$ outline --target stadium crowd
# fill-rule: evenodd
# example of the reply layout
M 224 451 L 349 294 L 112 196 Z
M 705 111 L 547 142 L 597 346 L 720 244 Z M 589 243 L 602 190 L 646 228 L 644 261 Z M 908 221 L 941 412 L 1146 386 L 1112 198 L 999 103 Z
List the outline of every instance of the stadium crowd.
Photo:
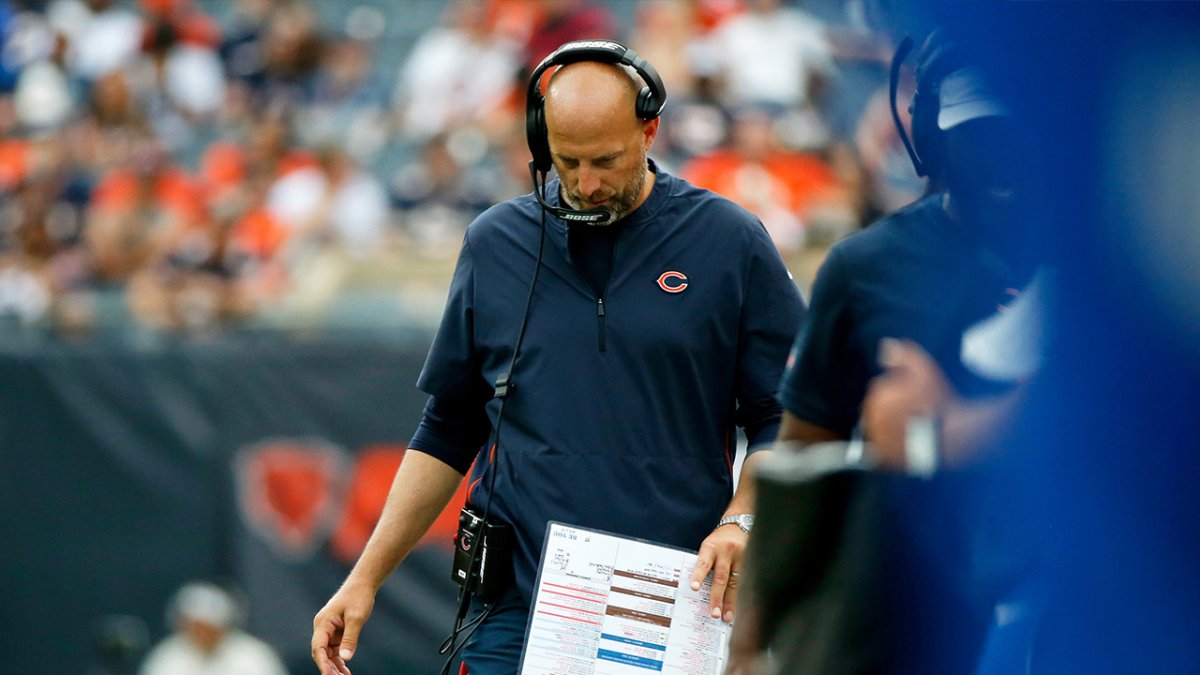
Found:
M 153 332 L 188 333 L 233 325 L 320 326 L 354 297 L 384 297 L 388 303 L 422 288 L 441 299 L 466 223 L 490 204 L 529 191 L 522 78 L 555 46 L 570 39 L 615 36 L 657 65 L 667 83 L 670 101 L 654 157 L 670 171 L 736 200 L 761 218 L 806 291 L 825 245 L 917 196 L 924 186 L 912 172 L 888 116 L 885 89 L 890 40 L 869 28 L 873 3 L 764 0 L 627 0 L 605 3 L 582 0 L 423 0 L 412 2 L 293 0 L 1 0 L 0 5 L 0 204 L 0 323 L 81 335 L 107 325 L 135 325 Z

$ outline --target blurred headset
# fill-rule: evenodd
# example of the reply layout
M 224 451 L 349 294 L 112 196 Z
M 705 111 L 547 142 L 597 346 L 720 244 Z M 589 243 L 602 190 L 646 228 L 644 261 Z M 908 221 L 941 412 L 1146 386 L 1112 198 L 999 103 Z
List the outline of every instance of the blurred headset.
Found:
M 526 128 L 527 140 L 532 157 L 530 171 L 534 184 L 534 192 L 543 208 L 568 221 L 597 225 L 609 224 L 613 215 L 606 209 L 600 208 L 581 211 L 553 206 L 544 200 L 544 179 L 552 167 L 552 159 L 548 141 L 545 117 L 545 98 L 541 90 L 541 77 L 550 68 L 583 61 L 607 63 L 627 66 L 633 69 L 645 83 L 637 95 L 635 112 L 641 120 L 653 120 L 660 116 L 666 102 L 666 92 L 662 80 L 654 67 L 634 51 L 616 42 L 604 40 L 583 40 L 564 43 L 543 60 L 531 74 L 527 91 Z M 539 192 L 539 172 L 542 176 L 541 187 Z
M 943 79 L 960 65 L 954 55 L 955 51 L 943 28 L 936 28 L 926 39 L 916 58 L 916 89 L 908 109 L 911 116 L 912 135 L 911 142 L 898 113 L 896 99 L 900 68 L 914 45 L 911 37 L 906 36 L 897 49 L 893 57 L 890 70 L 890 103 L 893 120 L 918 175 L 923 177 L 935 174 L 941 167 L 943 148 L 943 133 L 939 128 L 937 122 L 940 110 L 940 91 Z

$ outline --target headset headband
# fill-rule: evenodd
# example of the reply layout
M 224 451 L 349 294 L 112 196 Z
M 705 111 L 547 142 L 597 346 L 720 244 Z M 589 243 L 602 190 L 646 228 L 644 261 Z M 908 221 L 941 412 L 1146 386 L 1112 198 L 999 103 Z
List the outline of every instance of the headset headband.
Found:
M 910 139 L 899 116 L 896 99 L 901 66 L 915 45 L 911 37 L 905 36 L 893 55 L 890 68 L 889 101 L 893 120 L 918 176 L 931 176 L 939 169 L 941 160 L 937 145 L 937 138 L 941 132 L 936 121 L 940 111 L 940 89 L 944 78 L 955 69 L 961 67 L 960 59 L 944 28 L 939 27 L 932 31 L 923 44 L 916 57 L 915 71 L 916 87 L 909 106 L 912 134 Z
M 911 160 L 918 177 L 928 176 L 928 168 L 918 155 L 899 115 L 896 100 L 901 66 L 913 47 L 913 41 L 911 37 L 905 36 L 893 55 L 890 67 L 889 100 L 892 118 L 899 136 Z

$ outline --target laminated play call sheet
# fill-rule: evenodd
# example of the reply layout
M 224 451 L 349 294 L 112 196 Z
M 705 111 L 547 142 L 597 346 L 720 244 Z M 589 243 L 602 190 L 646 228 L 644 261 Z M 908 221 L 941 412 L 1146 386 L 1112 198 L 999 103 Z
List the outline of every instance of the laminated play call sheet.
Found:
M 711 574 L 699 592 L 690 589 L 690 577 L 696 557 L 694 552 L 553 522 L 548 526 L 522 662 L 521 675 L 615 675 L 657 672 L 693 675 L 722 673 L 731 626 L 709 616 Z

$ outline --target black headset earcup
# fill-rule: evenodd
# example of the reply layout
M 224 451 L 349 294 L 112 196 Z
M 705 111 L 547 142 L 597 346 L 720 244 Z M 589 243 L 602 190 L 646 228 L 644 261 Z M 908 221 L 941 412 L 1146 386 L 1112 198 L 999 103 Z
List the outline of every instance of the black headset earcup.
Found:
M 539 101 L 537 105 L 528 105 L 526 120 L 526 135 L 534 166 L 537 170 L 544 173 L 549 172 L 552 162 L 547 135 L 547 130 L 544 117 L 544 101 Z
M 642 87 L 638 94 L 636 102 L 636 110 L 638 117 L 644 120 L 654 119 L 658 114 L 661 107 L 655 99 L 652 90 L 648 87 Z

